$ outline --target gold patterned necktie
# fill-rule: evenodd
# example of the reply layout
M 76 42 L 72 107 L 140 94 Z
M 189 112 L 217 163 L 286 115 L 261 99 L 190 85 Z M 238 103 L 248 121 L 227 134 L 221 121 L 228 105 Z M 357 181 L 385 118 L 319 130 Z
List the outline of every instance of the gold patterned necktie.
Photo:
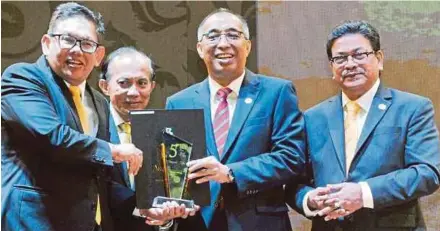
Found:
M 122 138 L 121 143 L 131 143 L 131 124 L 127 122 L 125 122 L 118 125 L 119 131 L 122 133 L 124 133 L 124 135 Z M 133 174 L 129 174 L 129 177 L 130 185 L 133 190 L 135 189 L 134 185 L 135 185 L 134 179 L 134 175 Z M 127 167 L 129 167 L 128 165 L 128 161 L 127 163 Z
M 345 143 L 346 165 L 346 173 L 348 174 L 350 167 L 352 161 L 355 155 L 355 152 L 359 136 L 358 126 L 357 123 L 357 119 L 360 109 L 361 109 L 358 103 L 354 101 L 349 101 L 346 105 L 346 116 L 344 125 L 345 127 Z
M 88 122 L 87 116 L 84 104 L 82 103 L 81 92 L 80 88 L 77 86 L 70 86 L 69 89 L 72 95 L 75 106 L 81 123 L 82 128 L 85 134 L 90 134 L 90 128 Z M 99 198 L 99 194 L 98 193 L 97 200 L 97 208 L 95 216 L 95 220 L 98 225 L 102 224 L 101 223 L 101 211 Z

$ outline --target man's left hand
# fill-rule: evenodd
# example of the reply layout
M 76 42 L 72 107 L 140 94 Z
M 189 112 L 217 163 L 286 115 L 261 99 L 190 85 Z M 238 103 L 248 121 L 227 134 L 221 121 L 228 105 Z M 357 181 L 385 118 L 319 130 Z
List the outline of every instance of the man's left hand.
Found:
M 213 156 L 210 156 L 205 158 L 191 161 L 188 162 L 187 165 L 189 168 L 189 173 L 188 178 L 191 179 L 200 178 L 195 181 L 198 184 L 204 183 L 211 180 L 221 183 L 225 183 L 229 182 L 229 168 L 221 163 Z
M 201 208 L 196 205 L 194 209 L 189 209 L 184 206 L 186 205 L 179 205 L 175 202 L 167 202 L 162 205 L 162 207 L 160 208 L 140 209 L 140 214 L 146 217 L 146 223 L 149 225 L 162 225 L 166 223 L 170 220 L 177 218 L 181 218 L 185 219 L 189 216 L 194 216 L 196 212 Z
M 326 215 L 325 220 L 329 220 L 336 219 L 343 216 L 346 216 L 362 208 L 363 206 L 362 190 L 360 184 L 356 183 L 343 183 L 339 184 L 331 185 L 326 186 L 330 188 L 334 193 L 329 194 L 328 199 L 323 203 L 328 206 L 332 206 L 337 208 Z

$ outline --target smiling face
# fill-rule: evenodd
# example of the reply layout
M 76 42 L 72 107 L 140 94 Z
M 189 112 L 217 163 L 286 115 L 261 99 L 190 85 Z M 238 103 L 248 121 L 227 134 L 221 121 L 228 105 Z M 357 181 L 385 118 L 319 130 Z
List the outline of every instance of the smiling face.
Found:
M 136 53 L 129 53 L 116 57 L 109 63 L 107 75 L 107 80 L 100 80 L 99 85 L 103 92 L 110 97 L 111 104 L 121 117 L 123 120 L 128 121 L 129 110 L 138 110 L 146 108 L 149 102 L 150 96 L 155 86 L 155 82 L 151 80 L 152 72 L 150 68 L 150 61 L 146 57 Z
M 46 34 L 42 36 L 41 43 L 43 52 L 51 68 L 55 73 L 66 81 L 73 85 L 79 85 L 87 79 L 94 67 L 98 67 L 105 54 L 104 47 L 100 46 L 97 49 L 94 53 L 86 53 L 81 50 L 78 43 L 70 49 L 62 48 L 61 49 L 59 41 L 60 37 Z M 81 16 L 76 16 L 71 18 L 63 19 L 57 22 L 53 30 L 53 34 L 69 35 L 77 39 L 85 39 L 98 42 L 98 37 L 94 23 Z
M 332 70 L 334 79 L 341 88 L 344 93 L 352 100 L 355 100 L 367 92 L 374 84 L 379 77 L 379 73 L 383 68 L 383 52 L 380 50 L 372 54 L 361 60 L 357 60 L 350 56 L 346 62 L 342 64 L 330 63 Z M 335 40 L 335 41 L 331 49 L 332 57 L 357 54 L 355 53 L 369 52 L 373 51 L 372 47 L 368 39 L 360 34 L 347 34 Z
M 202 37 L 201 41 L 197 43 L 197 48 L 199 56 L 204 60 L 209 75 L 217 82 L 221 85 L 226 86 L 241 75 L 245 69 L 246 61 L 251 49 L 251 42 L 242 35 L 236 40 L 227 39 L 227 35 L 221 35 L 219 40 L 216 44 L 212 42 L 205 36 Z M 205 34 L 214 32 L 217 33 L 225 33 L 233 31 L 243 32 L 243 27 L 239 18 L 230 13 L 225 12 L 221 12 L 212 15 L 206 20 L 202 26 L 202 33 Z

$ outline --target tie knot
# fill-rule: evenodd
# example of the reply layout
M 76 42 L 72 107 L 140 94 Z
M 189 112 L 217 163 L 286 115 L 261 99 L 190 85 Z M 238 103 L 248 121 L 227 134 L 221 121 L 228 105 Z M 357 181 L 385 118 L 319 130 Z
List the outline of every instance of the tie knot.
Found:
M 77 97 L 81 97 L 81 91 L 79 87 L 77 86 L 70 86 L 69 89 L 72 95 L 72 96 Z
M 120 123 L 119 127 L 122 131 L 122 132 L 130 135 L 131 133 L 131 127 L 130 123 L 126 122 L 125 122 L 121 124 Z
M 350 101 L 346 104 L 346 108 L 348 112 L 352 112 L 356 113 L 359 112 L 360 108 L 359 104 L 355 101 Z
M 227 97 L 232 91 L 230 88 L 226 87 L 227 88 L 222 88 L 217 91 L 217 95 L 223 100 L 225 100 Z

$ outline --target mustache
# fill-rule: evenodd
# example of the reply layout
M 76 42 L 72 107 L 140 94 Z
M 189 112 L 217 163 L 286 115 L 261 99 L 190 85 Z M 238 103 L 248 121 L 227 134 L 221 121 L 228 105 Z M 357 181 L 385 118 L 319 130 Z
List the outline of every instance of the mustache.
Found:
M 348 77 L 354 76 L 360 74 L 364 74 L 366 73 L 362 70 L 358 70 L 352 71 L 347 70 L 343 71 L 341 76 L 343 80 L 344 79 Z

